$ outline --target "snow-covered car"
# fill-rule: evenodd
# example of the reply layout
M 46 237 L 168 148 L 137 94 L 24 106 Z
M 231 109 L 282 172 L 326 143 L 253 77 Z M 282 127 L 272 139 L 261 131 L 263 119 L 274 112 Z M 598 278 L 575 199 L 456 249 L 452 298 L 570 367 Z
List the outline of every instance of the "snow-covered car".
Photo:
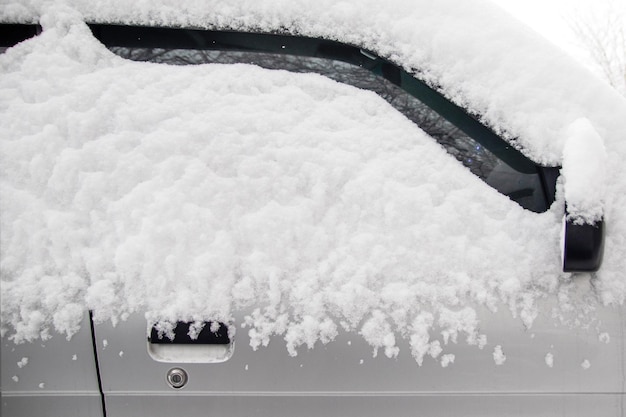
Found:
M 626 167 L 626 100 L 488 1 L 303 1 L 117 2 L 2 0 L 0 10 L 0 194 L 2 299 L 1 404 L 2 416 L 303 415 L 625 416 L 626 370 L 626 259 Z

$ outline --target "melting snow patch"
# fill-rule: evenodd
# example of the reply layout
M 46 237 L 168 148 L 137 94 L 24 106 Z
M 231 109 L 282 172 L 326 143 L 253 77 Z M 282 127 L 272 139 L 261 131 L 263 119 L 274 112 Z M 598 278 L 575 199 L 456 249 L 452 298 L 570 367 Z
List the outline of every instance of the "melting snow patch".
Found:
M 552 353 L 547 353 L 545 357 L 545 362 L 548 367 L 552 368 L 554 363 L 554 358 Z
M 585 370 L 589 369 L 591 366 L 590 361 L 586 359 L 579 365 Z

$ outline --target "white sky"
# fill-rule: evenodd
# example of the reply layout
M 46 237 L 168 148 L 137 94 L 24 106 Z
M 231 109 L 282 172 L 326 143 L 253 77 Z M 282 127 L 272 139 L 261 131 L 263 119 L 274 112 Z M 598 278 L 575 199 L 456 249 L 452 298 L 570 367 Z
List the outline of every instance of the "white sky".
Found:
M 508 11 L 554 43 L 576 58 L 584 62 L 586 57 L 585 53 L 578 47 L 576 40 L 567 22 L 579 14 L 600 13 L 608 8 L 610 3 L 614 7 L 622 10 L 626 9 L 626 0 L 491 0 L 496 4 Z

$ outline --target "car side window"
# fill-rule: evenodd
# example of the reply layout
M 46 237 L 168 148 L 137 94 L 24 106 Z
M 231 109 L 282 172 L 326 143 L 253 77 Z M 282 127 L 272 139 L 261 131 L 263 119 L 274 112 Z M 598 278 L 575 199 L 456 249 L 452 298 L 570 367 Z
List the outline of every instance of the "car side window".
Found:
M 126 59 L 173 65 L 192 65 L 212 63 L 227 64 L 245 63 L 257 65 L 264 68 L 321 74 L 336 81 L 375 92 L 434 139 L 462 164 L 489 185 L 527 209 L 537 212 L 545 212 L 553 201 L 558 168 L 541 167 L 530 160 L 462 109 L 453 104 L 439 93 L 404 70 L 381 58 L 355 47 L 328 40 L 282 35 L 157 28 L 147 28 L 106 25 L 90 25 L 95 36 L 113 52 Z M 19 30 L 9 29 L 24 39 L 41 31 L 36 25 L 18 25 Z

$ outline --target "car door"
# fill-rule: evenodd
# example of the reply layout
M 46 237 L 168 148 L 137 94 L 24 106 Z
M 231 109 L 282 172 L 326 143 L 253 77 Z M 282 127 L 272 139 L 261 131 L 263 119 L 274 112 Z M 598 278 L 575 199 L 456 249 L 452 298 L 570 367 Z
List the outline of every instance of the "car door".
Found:
M 481 314 L 482 329 L 491 341 L 481 348 L 461 342 L 444 345 L 445 354 L 434 358 L 427 356 L 420 367 L 410 353 L 407 341 L 399 342 L 401 353 L 397 358 L 388 358 L 381 352 L 374 358 L 371 347 L 357 334 L 343 332 L 327 345 L 318 344 L 312 349 L 300 348 L 296 357 L 288 355 L 283 338 L 274 337 L 268 346 L 252 350 L 246 330 L 238 329 L 234 339 L 232 356 L 222 363 L 188 363 L 183 348 L 177 360 L 177 346 L 172 346 L 170 361 L 158 362 L 149 353 L 145 318 L 138 314 L 114 327 L 109 324 L 96 325 L 95 329 L 107 416 L 172 415 L 198 416 L 227 414 L 234 416 L 319 415 L 338 416 L 353 415 L 374 416 L 390 413 L 401 416 L 425 415 L 434 416 L 464 415 L 469 416 L 550 416 L 557 415 L 580 416 L 594 415 L 621 416 L 623 411 L 624 343 L 617 335 L 624 334 L 625 324 L 623 310 L 608 308 L 598 312 L 605 331 L 616 337 L 608 344 L 594 329 L 574 329 L 555 325 L 549 316 L 543 314 L 529 330 L 506 312 Z M 173 369 L 182 369 L 188 376 L 188 382 L 180 388 L 172 387 L 166 375 Z M 232 325 L 236 326 L 243 320 L 237 319 Z

